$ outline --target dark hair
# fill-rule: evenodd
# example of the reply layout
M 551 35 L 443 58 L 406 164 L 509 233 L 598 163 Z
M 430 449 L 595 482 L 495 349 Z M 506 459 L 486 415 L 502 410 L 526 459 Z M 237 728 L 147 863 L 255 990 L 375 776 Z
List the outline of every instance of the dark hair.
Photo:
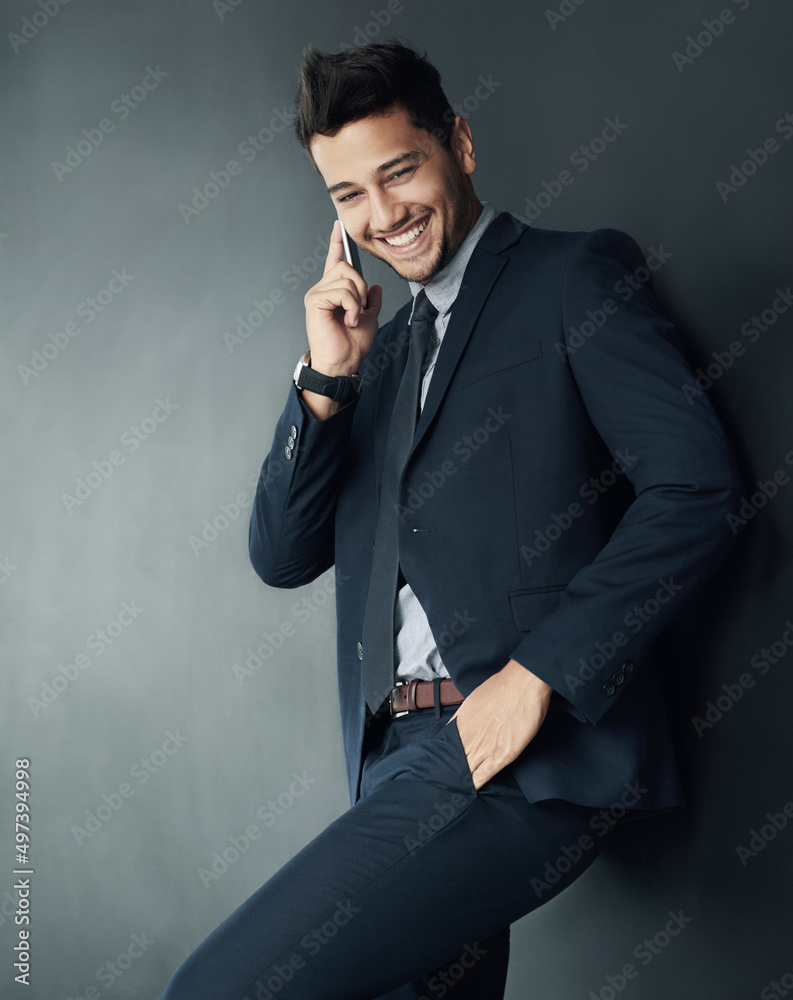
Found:
M 448 149 L 454 125 L 455 115 L 442 89 L 440 73 L 426 58 L 403 44 L 393 41 L 349 48 L 337 54 L 321 53 L 310 45 L 304 52 L 297 95 L 296 137 L 310 157 L 310 142 L 315 135 L 334 136 L 347 124 L 398 106 L 405 109 L 413 126 L 430 132 L 444 148 Z

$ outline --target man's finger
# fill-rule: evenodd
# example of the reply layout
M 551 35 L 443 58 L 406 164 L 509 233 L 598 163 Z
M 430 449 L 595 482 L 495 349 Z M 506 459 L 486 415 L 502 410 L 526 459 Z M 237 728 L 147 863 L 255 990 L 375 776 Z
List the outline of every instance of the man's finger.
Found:
M 366 293 L 364 299 L 365 303 L 364 308 L 371 311 L 371 315 L 378 316 L 381 307 L 383 291 L 382 287 L 378 285 L 370 285 Z
M 332 231 L 324 271 L 324 276 L 340 262 L 344 260 L 344 253 L 343 242 L 341 234 L 341 223 L 336 219 Z

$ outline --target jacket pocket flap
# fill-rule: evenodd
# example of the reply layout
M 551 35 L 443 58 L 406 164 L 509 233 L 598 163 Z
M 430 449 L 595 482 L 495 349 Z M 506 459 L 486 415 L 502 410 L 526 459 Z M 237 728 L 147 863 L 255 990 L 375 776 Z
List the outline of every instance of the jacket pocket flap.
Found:
M 541 357 L 541 340 L 518 349 L 491 356 L 459 372 L 458 378 L 462 386 L 482 378 L 537 359 Z
M 567 587 L 567 584 L 557 586 L 510 592 L 509 597 L 516 626 L 519 630 L 529 631 L 547 615 L 557 608 Z

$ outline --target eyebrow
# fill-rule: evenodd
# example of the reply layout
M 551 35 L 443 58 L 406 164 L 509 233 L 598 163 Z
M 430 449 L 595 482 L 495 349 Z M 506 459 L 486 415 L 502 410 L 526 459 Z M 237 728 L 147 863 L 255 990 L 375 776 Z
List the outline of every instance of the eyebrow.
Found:
M 388 172 L 395 167 L 405 162 L 412 161 L 414 162 L 421 158 L 423 154 L 420 150 L 414 150 L 402 154 L 380 165 L 375 169 L 374 174 L 378 176 Z M 342 190 L 356 186 L 351 181 L 342 181 L 328 188 L 328 193 L 332 195 Z

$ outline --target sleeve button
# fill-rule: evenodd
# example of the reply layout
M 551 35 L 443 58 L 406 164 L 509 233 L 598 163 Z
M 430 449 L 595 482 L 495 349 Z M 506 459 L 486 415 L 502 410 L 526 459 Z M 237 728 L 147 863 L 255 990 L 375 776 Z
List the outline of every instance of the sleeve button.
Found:
M 358 640 L 357 647 L 357 655 L 360 661 L 363 657 L 363 649 L 362 642 Z
M 605 696 L 610 697 L 615 693 L 615 689 L 614 685 L 610 683 L 607 683 L 602 686 L 602 692 Z
M 285 457 L 287 460 L 291 460 L 292 454 L 292 448 L 287 445 L 284 450 Z

